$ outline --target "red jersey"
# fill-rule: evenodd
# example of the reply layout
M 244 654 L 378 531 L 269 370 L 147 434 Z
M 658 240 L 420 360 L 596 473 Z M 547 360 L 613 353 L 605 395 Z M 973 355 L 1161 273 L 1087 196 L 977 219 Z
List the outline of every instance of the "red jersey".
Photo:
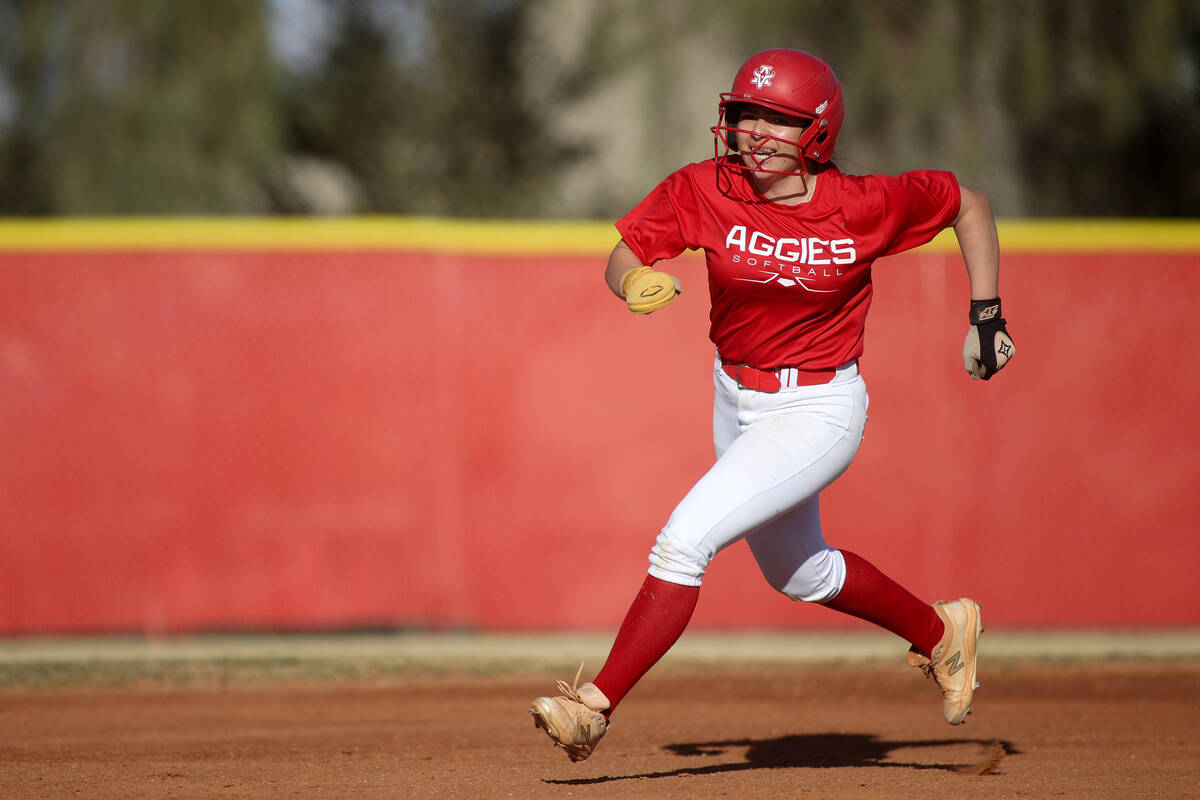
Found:
M 624 241 L 645 265 L 680 255 L 685 250 L 705 250 L 711 301 L 710 336 L 722 358 L 764 369 L 790 366 L 813 370 L 834 368 L 862 355 L 865 320 L 872 296 L 871 267 L 875 259 L 923 245 L 952 223 L 959 210 L 960 192 L 954 174 L 941 171 L 916 171 L 894 176 L 850 176 L 829 165 L 817 178 L 810 201 L 794 206 L 763 201 L 742 172 L 725 171 L 719 190 L 716 160 L 690 164 L 670 175 L 616 225 Z

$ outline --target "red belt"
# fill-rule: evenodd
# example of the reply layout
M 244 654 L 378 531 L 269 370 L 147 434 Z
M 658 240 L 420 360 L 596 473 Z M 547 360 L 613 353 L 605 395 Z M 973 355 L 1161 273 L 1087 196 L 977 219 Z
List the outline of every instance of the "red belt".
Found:
M 836 369 L 808 370 L 792 367 L 785 367 L 774 370 L 762 370 L 748 365 L 722 359 L 722 368 L 740 387 L 766 393 L 777 393 L 786 382 L 788 386 L 805 386 L 825 384 L 831 381 L 836 375 Z

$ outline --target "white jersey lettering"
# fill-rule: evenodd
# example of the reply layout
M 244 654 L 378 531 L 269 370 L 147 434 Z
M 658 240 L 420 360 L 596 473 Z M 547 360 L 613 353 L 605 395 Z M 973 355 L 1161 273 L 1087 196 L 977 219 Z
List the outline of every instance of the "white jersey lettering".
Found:
M 830 246 L 831 251 L 834 255 L 833 262 L 836 264 L 845 264 L 854 263 L 857 257 L 853 239 L 838 239 L 831 241 Z
M 775 242 L 773 238 L 759 231 L 754 231 L 751 235 L 748 250 L 753 254 L 766 256 L 771 255 L 774 251 Z
M 730 255 L 732 263 L 740 263 L 738 253 L 762 256 L 772 256 L 780 262 L 818 266 L 855 263 L 857 256 L 855 241 L 849 238 L 829 240 L 813 237 L 800 238 L 790 237 L 775 238 L 761 231 L 748 229 L 745 225 L 734 225 L 727 231 L 725 246 Z
M 735 248 L 744 252 L 746 249 L 746 235 L 747 231 L 746 226 L 740 225 L 735 225 L 728 232 L 725 242 L 725 248 L 730 249 Z
M 801 259 L 803 251 L 794 249 L 783 249 L 787 246 L 795 247 L 801 244 L 799 239 L 788 237 L 784 237 L 779 239 L 776 243 L 774 253 L 780 260 L 788 262 L 795 262 Z
M 825 248 L 830 242 L 813 237 L 815 238 L 809 238 L 809 258 L 807 262 L 811 265 L 826 265 L 830 264 L 830 259 L 824 256 Z

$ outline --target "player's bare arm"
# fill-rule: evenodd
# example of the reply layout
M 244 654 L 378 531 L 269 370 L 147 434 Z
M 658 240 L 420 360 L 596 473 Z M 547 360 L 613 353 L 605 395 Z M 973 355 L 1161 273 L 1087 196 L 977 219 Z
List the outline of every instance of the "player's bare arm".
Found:
M 967 268 L 972 300 L 984 300 L 998 297 L 999 246 L 996 224 L 989 199 L 983 192 L 959 185 L 961 198 L 959 213 L 952 224 Z
M 622 277 L 631 270 L 643 266 L 642 262 L 622 239 L 620 239 L 609 256 L 607 267 L 605 273 L 605 280 L 609 288 L 618 298 L 625 299 L 621 289 Z
M 990 202 L 983 192 L 960 185 L 960 209 L 953 225 L 966 266 L 970 287 L 969 329 L 963 347 L 964 367 L 973 379 L 987 380 L 1007 364 L 1016 351 L 1001 312 L 1001 304 L 998 291 L 999 247 L 996 225 Z

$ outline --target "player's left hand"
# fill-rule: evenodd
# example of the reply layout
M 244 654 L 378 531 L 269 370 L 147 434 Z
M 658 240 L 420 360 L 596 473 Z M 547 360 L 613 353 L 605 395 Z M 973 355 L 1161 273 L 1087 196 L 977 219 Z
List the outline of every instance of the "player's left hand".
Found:
M 970 327 L 963 346 L 964 366 L 973 379 L 989 380 L 993 375 L 1005 366 L 1015 353 L 1015 346 L 1005 327 L 1006 323 L 1001 314 L 1001 302 L 999 298 L 987 300 L 972 300 L 969 315 Z
M 667 273 L 654 270 L 646 265 L 628 271 L 623 275 L 621 283 L 622 294 L 626 300 L 629 310 L 634 313 L 647 314 L 667 306 L 681 293 L 682 289 L 679 279 Z

